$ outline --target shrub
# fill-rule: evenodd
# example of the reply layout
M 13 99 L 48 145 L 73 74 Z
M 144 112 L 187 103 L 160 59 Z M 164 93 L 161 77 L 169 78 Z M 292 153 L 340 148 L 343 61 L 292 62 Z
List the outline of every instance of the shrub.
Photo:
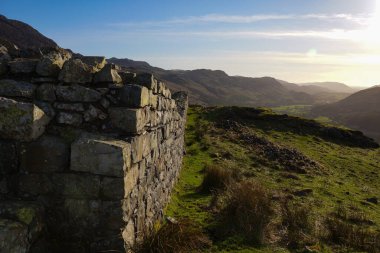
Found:
M 183 220 L 173 223 L 166 223 L 159 228 L 159 229 L 155 231 L 143 241 L 143 242 L 136 246 L 133 252 L 138 253 L 179 253 L 198 252 L 202 252 L 211 246 L 211 242 L 207 236 L 203 233 L 201 229 L 194 225 L 194 223 L 189 220 Z
M 262 244 L 264 239 L 264 235 L 272 216 L 273 212 L 271 197 L 268 191 L 264 187 L 257 183 L 252 181 L 244 181 L 232 185 L 226 190 L 225 205 L 221 212 L 221 230 L 227 234 L 241 234 L 249 243 L 256 244 Z
M 327 237 L 326 239 L 332 243 L 347 247 L 353 248 L 357 250 L 363 250 L 367 252 L 371 252 L 375 253 L 380 252 L 380 232 L 372 230 L 370 226 L 366 225 L 368 221 L 365 214 L 352 212 L 343 207 L 339 207 L 335 212 L 325 219 L 325 226 L 327 230 Z
M 228 185 L 230 185 L 233 179 L 233 173 L 230 169 L 225 169 L 217 165 L 207 165 L 205 168 L 205 173 L 203 181 L 200 187 L 200 191 L 207 193 L 214 192 L 226 189 Z
M 313 220 L 310 206 L 306 205 L 295 205 L 290 203 L 286 199 L 286 201 L 282 203 L 281 208 L 282 221 L 282 225 L 285 229 L 285 236 L 284 240 L 289 248 L 298 248 L 307 244 L 313 243 L 312 238 L 315 228 L 315 224 Z

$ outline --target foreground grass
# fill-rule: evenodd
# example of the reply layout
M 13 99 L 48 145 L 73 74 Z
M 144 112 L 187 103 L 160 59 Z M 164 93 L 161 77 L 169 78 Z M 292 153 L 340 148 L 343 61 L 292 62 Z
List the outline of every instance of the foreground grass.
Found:
M 167 209 L 165 215 L 180 219 L 190 219 L 212 238 L 216 221 L 214 212 L 210 208 L 213 194 L 201 193 L 200 189 L 203 179 L 205 166 L 209 164 L 217 165 L 230 170 L 238 170 L 243 177 L 254 179 L 272 191 L 277 196 L 287 196 L 296 204 L 309 205 L 315 217 L 327 217 L 340 205 L 350 208 L 355 207 L 356 212 L 363 212 L 370 222 L 369 226 L 373 231 L 380 230 L 380 207 L 375 203 L 370 203 L 368 199 L 380 196 L 380 182 L 379 178 L 380 160 L 380 149 L 366 149 L 326 140 L 316 133 L 305 132 L 272 122 L 265 117 L 254 120 L 248 123 L 244 131 L 260 136 L 278 145 L 298 150 L 311 159 L 315 160 L 320 166 L 319 171 L 310 171 L 305 174 L 286 172 L 274 161 L 264 157 L 223 129 L 215 127 L 215 123 L 224 113 L 220 110 L 205 110 L 199 107 L 189 109 L 186 137 L 187 154 L 184 159 L 184 166 L 170 204 Z M 278 241 L 277 234 L 273 233 L 266 246 L 256 247 L 250 246 L 238 235 L 216 240 L 208 252 L 291 252 Z M 333 245 L 329 246 L 318 240 L 315 245 L 319 252 L 356 252 L 341 245 Z M 298 194 L 304 192 L 308 194 Z

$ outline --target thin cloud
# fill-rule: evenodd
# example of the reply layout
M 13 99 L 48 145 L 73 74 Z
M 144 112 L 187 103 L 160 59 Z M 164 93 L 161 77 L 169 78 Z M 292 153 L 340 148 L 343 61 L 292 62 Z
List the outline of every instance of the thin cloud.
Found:
M 193 16 L 181 18 L 177 18 L 166 20 L 151 21 L 139 22 L 115 23 L 109 24 L 109 26 L 119 27 L 144 26 L 155 26 L 178 25 L 183 25 L 200 24 L 211 23 L 248 24 L 266 21 L 281 20 L 302 20 L 313 19 L 329 21 L 334 20 L 343 20 L 352 22 L 361 25 L 366 25 L 371 17 L 367 15 L 358 15 L 346 14 L 342 13 L 340 14 L 313 14 L 297 15 L 293 14 L 285 15 L 274 14 L 264 15 L 230 15 L 210 14 L 202 16 Z

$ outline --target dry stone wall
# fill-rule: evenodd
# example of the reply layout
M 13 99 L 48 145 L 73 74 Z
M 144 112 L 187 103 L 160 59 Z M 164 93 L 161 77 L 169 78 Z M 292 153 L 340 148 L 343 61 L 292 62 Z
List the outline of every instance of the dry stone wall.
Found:
M 163 210 L 169 199 L 180 170 L 184 151 L 184 130 L 187 106 L 187 94 L 180 92 L 172 95 L 169 89 L 152 75 L 148 73 L 137 74 L 123 71 L 113 64 L 107 64 L 104 57 L 72 56 L 69 52 L 61 50 L 51 50 L 37 59 L 15 58 L 7 52 L 6 47 L 0 47 L 0 238 L 0 252 L 94 252 L 107 251 L 124 252 L 137 241 L 142 239 L 163 216 Z

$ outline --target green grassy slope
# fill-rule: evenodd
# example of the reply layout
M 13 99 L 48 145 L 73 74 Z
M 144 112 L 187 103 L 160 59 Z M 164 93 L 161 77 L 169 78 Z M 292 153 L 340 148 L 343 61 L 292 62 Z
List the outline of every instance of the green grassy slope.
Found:
M 180 219 L 189 218 L 213 238 L 212 230 L 216 222 L 215 213 L 210 206 L 212 195 L 200 193 L 199 188 L 202 182 L 204 169 L 207 164 L 212 164 L 239 172 L 242 177 L 256 180 L 272 191 L 274 203 L 279 196 L 291 199 L 292 203 L 309 206 L 316 221 L 328 216 L 339 206 L 344 206 L 364 215 L 369 222 L 368 229 L 380 231 L 380 206 L 367 200 L 380 197 L 380 151 L 372 141 L 358 133 L 343 129 L 339 130 L 299 118 L 274 115 L 271 111 L 242 108 L 222 108 L 206 109 L 199 107 L 193 107 L 189 109 L 186 137 L 187 154 L 184 159 L 184 167 L 171 202 L 166 211 L 166 215 Z M 274 231 L 271 238 L 261 247 L 250 246 L 238 236 L 214 240 L 211 252 L 290 252 L 277 238 L 278 231 Z M 316 239 L 315 243 L 320 252 L 355 252 Z

